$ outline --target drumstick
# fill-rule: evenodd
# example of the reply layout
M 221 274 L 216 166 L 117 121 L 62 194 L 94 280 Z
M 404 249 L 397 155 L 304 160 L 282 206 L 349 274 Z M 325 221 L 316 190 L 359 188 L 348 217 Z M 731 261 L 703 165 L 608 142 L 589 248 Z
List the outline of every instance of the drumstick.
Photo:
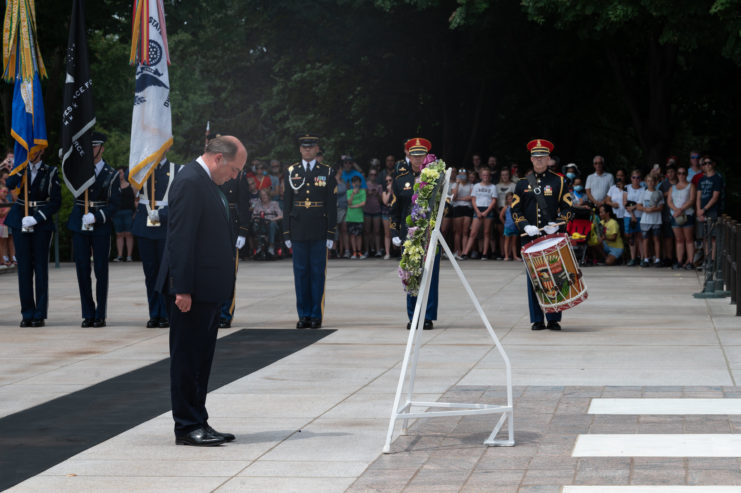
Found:
M 561 226 L 566 224 L 566 222 L 558 222 L 560 223 L 555 223 L 552 225 Z M 522 233 L 521 236 L 522 237 L 528 236 L 528 234 L 526 233 Z M 539 228 L 539 231 L 543 231 L 545 229 L 545 225 L 543 228 Z

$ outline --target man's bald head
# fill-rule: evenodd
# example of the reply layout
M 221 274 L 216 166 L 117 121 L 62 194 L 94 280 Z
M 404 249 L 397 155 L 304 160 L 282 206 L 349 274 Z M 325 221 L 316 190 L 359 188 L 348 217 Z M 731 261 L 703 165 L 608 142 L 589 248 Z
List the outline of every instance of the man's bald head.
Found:
M 231 179 L 237 178 L 242 170 L 247 159 L 247 153 L 246 149 L 239 139 L 233 136 L 227 135 L 225 136 L 219 136 L 210 140 L 207 144 L 203 158 L 210 170 L 212 179 L 218 186 Z

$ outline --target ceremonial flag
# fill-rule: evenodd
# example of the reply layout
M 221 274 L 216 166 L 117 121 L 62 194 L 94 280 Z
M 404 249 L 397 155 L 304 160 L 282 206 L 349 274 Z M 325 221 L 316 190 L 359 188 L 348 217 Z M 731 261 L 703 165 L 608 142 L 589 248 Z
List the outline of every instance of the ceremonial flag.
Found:
M 48 146 L 42 95 L 39 75 L 46 77 L 46 73 L 36 39 L 35 5 L 33 0 L 8 0 L 4 19 L 3 34 L 3 77 L 6 81 L 15 83 L 12 105 L 11 135 L 15 141 L 14 156 L 14 165 L 10 175 L 22 172 L 29 162 L 29 156 Z
M 134 8 L 130 64 L 136 63 L 135 97 L 133 106 L 129 166 L 129 182 L 139 190 L 173 143 L 171 115 L 169 96 L 169 77 L 168 72 L 169 56 L 166 33 L 164 9 L 162 0 L 135 0 Z
M 62 163 L 62 173 L 67 186 L 75 197 L 79 197 L 95 180 L 95 174 L 91 138 L 92 129 L 96 122 L 93 103 L 92 82 L 90 75 L 84 16 L 84 0 L 73 0 L 72 12 L 66 57 L 66 75 L 63 96 L 63 103 L 60 156 Z

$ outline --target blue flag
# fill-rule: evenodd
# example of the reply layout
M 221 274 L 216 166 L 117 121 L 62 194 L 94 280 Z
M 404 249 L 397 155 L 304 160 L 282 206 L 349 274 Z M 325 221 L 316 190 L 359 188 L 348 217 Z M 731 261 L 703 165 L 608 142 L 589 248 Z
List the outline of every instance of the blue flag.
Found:
M 48 146 L 45 118 L 39 75 L 36 71 L 32 80 L 27 81 L 17 78 L 15 82 L 14 93 L 12 105 L 12 115 L 11 134 L 15 141 L 14 158 L 14 165 L 10 175 L 23 172 L 29 161 L 29 156 L 34 156 L 40 150 Z

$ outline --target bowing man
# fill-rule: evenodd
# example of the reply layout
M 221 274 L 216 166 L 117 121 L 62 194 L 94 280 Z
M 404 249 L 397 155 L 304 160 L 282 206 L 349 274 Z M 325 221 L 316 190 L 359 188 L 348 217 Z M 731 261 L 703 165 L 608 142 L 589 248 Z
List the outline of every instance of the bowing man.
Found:
M 205 403 L 218 329 L 220 305 L 230 296 L 235 277 L 235 250 L 231 231 L 228 201 L 218 187 L 228 180 L 236 178 L 242 170 L 247 158 L 247 152 L 241 142 L 233 136 L 220 136 L 209 141 L 203 155 L 185 166 L 175 177 L 169 195 L 167 236 L 164 255 L 157 282 L 157 289 L 167 294 L 170 326 L 170 369 L 172 410 L 176 445 L 211 446 L 234 440 L 234 434 L 216 432 L 209 424 Z

